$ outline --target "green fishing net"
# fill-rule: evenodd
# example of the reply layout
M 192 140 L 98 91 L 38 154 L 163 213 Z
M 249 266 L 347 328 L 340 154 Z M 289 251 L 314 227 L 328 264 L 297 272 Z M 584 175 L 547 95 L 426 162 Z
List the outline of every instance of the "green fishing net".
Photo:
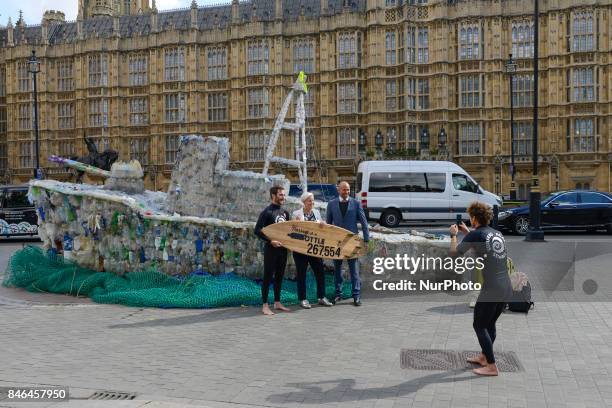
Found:
M 257 281 L 229 273 L 216 276 L 205 274 L 192 274 L 188 276 L 175 277 L 166 275 L 154 269 L 131 272 L 121 276 L 106 272 L 98 272 L 81 267 L 74 263 L 64 261 L 61 256 L 45 254 L 41 248 L 30 246 L 18 251 L 10 258 L 3 282 L 5 287 L 20 287 L 32 292 L 42 292 L 87 297 L 98 303 L 114 304 L 141 307 L 180 308 L 211 308 L 261 304 L 261 286 Z M 281 302 L 288 304 L 298 304 L 296 281 L 284 280 L 282 287 Z M 307 298 L 312 302 L 316 301 L 316 284 L 311 272 L 307 274 Z M 333 276 L 326 274 L 326 294 L 329 299 L 334 296 Z M 343 295 L 350 298 L 351 290 L 350 282 L 345 282 L 343 288 Z M 273 291 L 271 287 L 268 300 L 273 301 Z

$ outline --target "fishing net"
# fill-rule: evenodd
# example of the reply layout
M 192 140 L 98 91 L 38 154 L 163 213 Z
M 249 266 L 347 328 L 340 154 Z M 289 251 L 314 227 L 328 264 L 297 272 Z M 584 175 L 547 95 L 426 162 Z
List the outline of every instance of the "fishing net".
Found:
M 18 251 L 10 258 L 3 282 L 5 287 L 20 287 L 32 292 L 43 292 L 88 297 L 97 303 L 116 304 L 141 307 L 180 308 L 211 308 L 261 304 L 261 283 L 232 273 L 214 276 L 206 273 L 196 273 L 186 276 L 168 276 L 153 268 L 141 271 L 129 272 L 122 276 L 106 272 L 98 272 L 81 267 L 74 263 L 65 261 L 61 256 L 46 254 L 38 247 L 29 246 Z M 298 304 L 296 281 L 286 280 L 282 284 L 281 302 L 288 304 Z M 308 299 L 312 302 L 316 301 L 316 283 L 310 272 L 306 280 Z M 333 276 L 326 274 L 326 295 L 330 298 L 334 296 Z M 349 297 L 351 293 L 350 282 L 344 282 L 343 295 Z M 273 301 L 273 290 L 270 289 L 269 301 Z

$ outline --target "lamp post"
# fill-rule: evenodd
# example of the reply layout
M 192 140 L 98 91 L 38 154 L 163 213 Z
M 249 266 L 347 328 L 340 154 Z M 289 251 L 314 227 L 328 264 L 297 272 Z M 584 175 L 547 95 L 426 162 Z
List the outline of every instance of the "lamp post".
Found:
M 359 135 L 358 138 L 358 146 L 359 158 L 360 160 L 364 160 L 366 155 L 367 141 L 367 137 L 363 129 L 360 129 Z
M 511 176 L 510 199 L 515 201 L 516 197 L 515 172 L 515 152 L 514 129 L 513 101 L 513 76 L 517 69 L 517 65 L 512 57 L 512 53 L 509 53 L 509 59 L 505 64 L 506 71 L 509 75 L 510 97 L 509 95 L 510 103 L 510 117 L 511 149 L 511 163 L 510 170 Z
M 532 156 L 533 166 L 532 181 L 532 185 L 530 193 L 530 227 L 526 235 L 525 241 L 538 242 L 544 242 L 544 233 L 540 225 L 541 209 L 540 204 L 541 196 L 538 175 L 538 84 L 539 66 L 538 68 L 539 48 L 539 0 L 534 0 L 534 55 L 533 59 L 534 71 L 534 95 L 533 118 L 533 133 Z
M 428 153 L 429 149 L 429 144 L 430 142 L 429 137 L 429 133 L 427 129 L 428 128 L 422 128 L 420 138 L 420 146 L 421 156 L 423 156 L 423 153 L 427 151 Z
M 379 128 L 376 133 L 375 138 L 375 142 L 377 159 L 380 160 L 382 159 L 382 155 L 383 137 Z
M 447 135 L 445 130 L 444 127 L 442 127 L 438 135 L 438 145 L 441 152 L 446 152 Z
M 42 173 L 40 168 L 39 155 L 39 136 L 38 119 L 37 86 L 37 75 L 40 71 L 40 62 L 35 54 L 35 50 L 32 50 L 32 54 L 28 61 L 28 71 L 32 74 L 33 80 L 33 88 L 34 110 L 34 122 L 35 144 L 35 160 L 34 179 L 42 179 Z

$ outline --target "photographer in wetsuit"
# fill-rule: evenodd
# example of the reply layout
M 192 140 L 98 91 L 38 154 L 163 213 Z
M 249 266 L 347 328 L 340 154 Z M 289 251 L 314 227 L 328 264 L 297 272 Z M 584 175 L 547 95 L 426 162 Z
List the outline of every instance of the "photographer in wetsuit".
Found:
M 470 231 L 464 223 L 450 226 L 451 246 L 451 255 L 462 255 L 471 249 L 475 252 L 477 257 L 483 258 L 484 267 L 482 271 L 484 282 L 475 306 L 473 326 L 480 344 L 482 352 L 478 357 L 468 359 L 468 361 L 483 366 L 473 370 L 476 374 L 492 376 L 498 375 L 498 370 L 494 359 L 493 346 L 496 336 L 496 322 L 503 311 L 512 292 L 512 288 L 507 269 L 507 255 L 504 237 L 500 232 L 490 227 L 489 224 L 493 216 L 491 208 L 482 203 L 474 202 L 467 209 L 470 218 L 470 222 L 474 230 Z M 466 234 L 461 243 L 457 246 L 457 234 L 459 230 Z
M 266 315 L 274 315 L 268 304 L 269 285 L 274 277 L 274 309 L 289 312 L 290 310 L 281 304 L 280 300 L 282 280 L 283 280 L 287 259 L 287 249 L 283 248 L 279 241 L 271 240 L 262 232 L 262 229 L 271 224 L 288 221 L 289 217 L 289 212 L 281 207 L 285 201 L 285 192 L 282 187 L 276 186 L 270 189 L 271 204 L 261 212 L 255 227 L 254 232 L 259 238 L 265 241 L 264 252 L 264 275 L 262 285 L 262 313 Z

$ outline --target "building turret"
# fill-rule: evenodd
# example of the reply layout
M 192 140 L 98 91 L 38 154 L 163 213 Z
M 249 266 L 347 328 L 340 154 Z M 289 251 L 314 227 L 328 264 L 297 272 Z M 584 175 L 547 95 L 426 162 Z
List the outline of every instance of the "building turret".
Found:
M 90 17 L 107 16 L 113 16 L 113 8 L 110 0 L 96 0 L 95 4 L 91 7 L 89 15 Z M 87 14 L 86 17 L 87 19 Z
M 42 20 L 42 24 L 49 23 L 47 24 L 56 23 L 64 23 L 65 21 L 65 13 L 61 11 L 52 10 L 48 10 L 44 12 Z
M 98 16 L 116 16 L 141 14 L 153 10 L 150 6 L 150 0 L 131 0 L 127 1 L 107 0 L 79 0 L 78 7 L 78 18 L 85 19 Z M 155 2 L 153 2 L 153 7 L 155 7 Z

